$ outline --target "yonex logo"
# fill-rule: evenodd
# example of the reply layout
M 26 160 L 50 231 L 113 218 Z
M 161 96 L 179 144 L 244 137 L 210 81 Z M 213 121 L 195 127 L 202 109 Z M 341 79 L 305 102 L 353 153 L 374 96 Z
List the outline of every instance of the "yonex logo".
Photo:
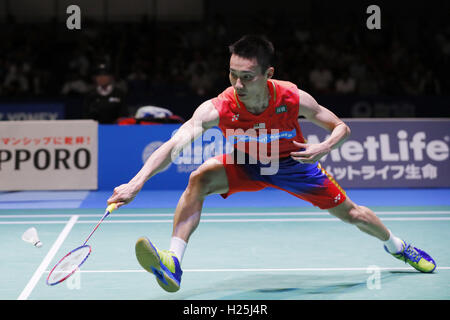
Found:
M 336 203 L 339 202 L 341 198 L 341 194 L 339 194 L 334 198 L 334 202 Z

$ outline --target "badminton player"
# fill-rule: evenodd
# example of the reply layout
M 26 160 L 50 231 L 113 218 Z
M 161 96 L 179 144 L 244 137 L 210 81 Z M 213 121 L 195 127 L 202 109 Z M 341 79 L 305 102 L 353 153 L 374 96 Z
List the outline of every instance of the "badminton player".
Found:
M 380 240 L 387 252 L 422 272 L 433 272 L 436 267 L 435 261 L 426 253 L 394 235 L 369 208 L 354 203 L 334 179 L 323 169 L 318 161 L 333 149 L 338 147 L 350 134 L 350 128 L 332 112 L 318 103 L 311 95 L 289 82 L 272 79 L 275 70 L 273 64 L 274 48 L 271 42 L 263 36 L 246 35 L 230 46 L 229 78 L 231 85 L 218 96 L 201 104 L 194 113 L 191 119 L 182 125 L 175 135 L 152 154 L 137 174 L 128 183 L 116 187 L 108 203 L 116 203 L 120 206 L 131 202 L 148 180 L 168 165 L 173 157 L 208 129 L 217 125 L 228 138 L 229 131 L 244 133 L 234 137 L 243 143 L 236 143 L 233 152 L 208 159 L 190 174 L 188 185 L 180 198 L 174 214 L 173 231 L 169 250 L 160 250 L 146 237 L 139 238 L 136 244 L 136 256 L 142 267 L 155 275 L 160 286 L 168 292 L 179 291 L 182 273 L 181 264 L 189 238 L 199 224 L 203 203 L 206 196 L 220 193 L 224 199 L 236 192 L 255 191 L 268 187 L 281 189 L 322 209 L 345 222 L 354 225 L 363 232 Z M 299 115 L 330 132 L 329 138 L 320 143 L 306 143 L 298 122 Z M 257 141 L 259 147 L 266 143 L 266 156 L 251 153 L 248 147 L 249 141 Z M 273 164 L 275 169 L 269 175 L 263 171 Z M 244 161 L 236 161 L 238 154 L 244 155 Z

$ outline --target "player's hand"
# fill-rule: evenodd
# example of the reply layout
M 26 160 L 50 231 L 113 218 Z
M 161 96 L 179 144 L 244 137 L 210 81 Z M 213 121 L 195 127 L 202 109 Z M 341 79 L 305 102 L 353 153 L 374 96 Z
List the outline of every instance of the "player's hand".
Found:
M 117 204 L 117 208 L 118 208 L 132 201 L 136 196 L 140 190 L 140 189 L 129 183 L 127 184 L 123 184 L 115 188 L 114 189 L 113 194 L 107 201 L 108 204 L 115 203 Z
M 319 160 L 324 156 L 329 153 L 330 150 L 325 146 L 321 144 L 311 144 L 301 143 L 294 141 L 293 142 L 296 146 L 304 150 L 293 152 L 290 154 L 293 159 L 302 163 L 314 163 Z

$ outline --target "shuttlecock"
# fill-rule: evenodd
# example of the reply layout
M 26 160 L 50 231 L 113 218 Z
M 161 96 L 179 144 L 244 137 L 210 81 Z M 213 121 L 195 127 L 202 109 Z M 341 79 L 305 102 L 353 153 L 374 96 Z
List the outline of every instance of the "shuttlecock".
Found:
M 39 239 L 36 228 L 32 227 L 31 227 L 24 232 L 21 239 L 32 244 L 36 247 L 40 248 L 42 246 L 42 242 Z

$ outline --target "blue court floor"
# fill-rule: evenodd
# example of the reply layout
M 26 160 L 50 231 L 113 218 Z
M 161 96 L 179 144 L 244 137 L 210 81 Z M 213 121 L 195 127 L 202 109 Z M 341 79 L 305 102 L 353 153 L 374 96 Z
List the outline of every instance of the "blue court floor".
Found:
M 34 191 L 0 192 L 0 209 L 39 209 L 92 208 L 104 208 L 107 200 L 112 195 L 112 190 L 101 190 L 97 191 Z M 435 189 L 346 189 L 348 196 L 356 203 L 367 206 L 446 206 L 450 206 L 450 188 L 437 188 Z M 212 195 L 205 199 L 205 208 L 234 208 L 238 207 L 259 208 L 268 206 L 275 207 L 314 207 L 308 203 L 300 200 L 284 192 L 268 188 L 258 192 L 238 193 L 231 196 L 226 200 L 218 195 Z M 143 190 L 137 196 L 133 202 L 127 205 L 127 208 L 174 208 L 184 190 Z

